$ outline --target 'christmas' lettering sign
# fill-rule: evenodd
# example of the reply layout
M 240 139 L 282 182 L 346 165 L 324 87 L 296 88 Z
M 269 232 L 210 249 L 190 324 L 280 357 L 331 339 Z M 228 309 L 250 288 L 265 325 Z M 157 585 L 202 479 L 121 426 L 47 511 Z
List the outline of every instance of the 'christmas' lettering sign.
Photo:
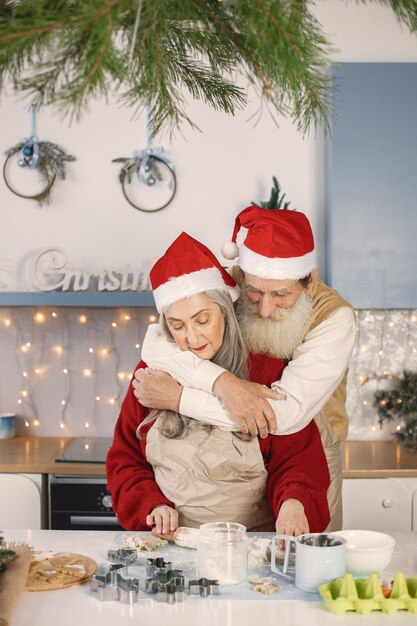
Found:
M 149 277 L 148 272 L 126 266 L 122 270 L 110 269 L 104 269 L 96 273 L 88 272 L 74 267 L 69 262 L 66 254 L 61 248 L 46 248 L 41 250 L 31 258 L 29 268 L 30 279 L 32 284 L 36 289 L 46 292 L 59 290 L 64 291 L 145 291 L 150 290 Z

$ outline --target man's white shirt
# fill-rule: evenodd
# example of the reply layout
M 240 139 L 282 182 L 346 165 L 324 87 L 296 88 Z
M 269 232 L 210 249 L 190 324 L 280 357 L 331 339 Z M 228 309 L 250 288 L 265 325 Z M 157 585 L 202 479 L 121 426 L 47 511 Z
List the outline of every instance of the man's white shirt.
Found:
M 292 359 L 284 369 L 281 379 L 271 385 L 272 389 L 286 396 L 285 400 L 268 400 L 276 414 L 278 427 L 276 434 L 291 434 L 304 428 L 319 412 L 330 398 L 342 379 L 350 360 L 355 340 L 355 319 L 353 311 L 348 307 L 340 307 L 307 334 L 303 342 L 296 350 Z M 181 414 L 230 430 L 238 430 L 237 421 L 225 408 L 220 399 L 212 394 L 212 387 L 218 376 L 226 370 L 210 361 L 201 359 L 190 351 L 181 351 L 174 342 L 167 337 L 158 324 L 153 324 L 148 327 L 142 349 L 142 358 L 149 367 L 167 372 L 184 387 L 181 397 L 179 410 Z

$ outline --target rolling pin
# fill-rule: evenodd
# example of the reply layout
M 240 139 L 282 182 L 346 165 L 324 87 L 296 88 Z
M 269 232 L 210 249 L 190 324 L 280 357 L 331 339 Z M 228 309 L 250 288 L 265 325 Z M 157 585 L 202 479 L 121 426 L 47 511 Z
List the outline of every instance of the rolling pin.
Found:
M 199 532 L 199 528 L 180 527 L 175 531 L 163 534 L 156 534 L 152 529 L 152 534 L 153 534 L 167 541 L 172 542 L 181 547 L 193 549 L 197 549 L 198 536 Z

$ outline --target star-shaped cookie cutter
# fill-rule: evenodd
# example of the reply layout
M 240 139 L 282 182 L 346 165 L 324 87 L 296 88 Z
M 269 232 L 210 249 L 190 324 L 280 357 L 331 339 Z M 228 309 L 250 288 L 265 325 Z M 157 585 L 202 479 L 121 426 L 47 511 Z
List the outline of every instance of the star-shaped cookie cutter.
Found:
M 210 595 L 220 595 L 220 589 L 219 584 L 217 580 L 211 580 L 203 577 L 197 580 L 193 580 L 189 581 L 189 589 L 190 595 L 199 595 L 204 597 L 208 597 Z
M 148 558 L 146 562 L 146 576 L 151 577 L 157 574 L 162 574 L 172 570 L 172 562 L 167 562 L 161 557 L 156 558 Z
M 145 580 L 145 592 L 149 594 L 156 594 L 156 600 L 173 604 L 184 600 L 185 580 L 181 570 L 175 569 L 166 570 L 168 571 L 156 573 L 151 577 Z
M 118 567 L 113 566 L 113 568 L 103 575 L 95 575 L 90 578 L 90 589 L 96 593 L 98 600 L 105 601 L 118 601 L 124 604 L 132 604 L 137 601 L 139 589 L 139 580 L 136 578 L 129 578 L 127 565 Z
M 126 566 L 133 563 L 137 558 L 137 549 L 120 548 L 118 549 L 109 549 L 107 554 L 108 556 L 108 560 L 113 563 L 120 563 Z

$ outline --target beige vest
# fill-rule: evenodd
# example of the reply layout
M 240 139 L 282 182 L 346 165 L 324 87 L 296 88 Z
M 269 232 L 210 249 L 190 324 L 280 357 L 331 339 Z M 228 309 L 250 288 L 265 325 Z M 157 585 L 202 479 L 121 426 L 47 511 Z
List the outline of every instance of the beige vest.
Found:
M 347 438 L 349 423 L 345 405 L 346 403 L 346 385 L 348 370 L 346 370 L 345 375 L 329 400 L 324 406 L 321 412 L 330 424 L 338 440 L 343 440 Z M 308 331 L 312 330 L 332 313 L 338 309 L 346 306 L 351 307 L 335 290 L 329 287 L 322 281 L 318 280 L 313 291 L 313 318 Z
M 267 475 L 258 441 L 255 437 L 249 441 L 242 441 L 230 432 L 214 427 L 208 430 L 200 427 L 190 428 L 182 439 L 167 439 L 158 431 L 158 418 L 147 434 L 146 456 L 154 471 L 156 482 L 164 495 L 173 502 L 178 513 L 180 526 L 198 527 L 203 523 L 218 521 L 229 521 L 244 524 L 248 530 L 273 529 L 274 523 L 272 513 L 267 503 L 266 492 Z

